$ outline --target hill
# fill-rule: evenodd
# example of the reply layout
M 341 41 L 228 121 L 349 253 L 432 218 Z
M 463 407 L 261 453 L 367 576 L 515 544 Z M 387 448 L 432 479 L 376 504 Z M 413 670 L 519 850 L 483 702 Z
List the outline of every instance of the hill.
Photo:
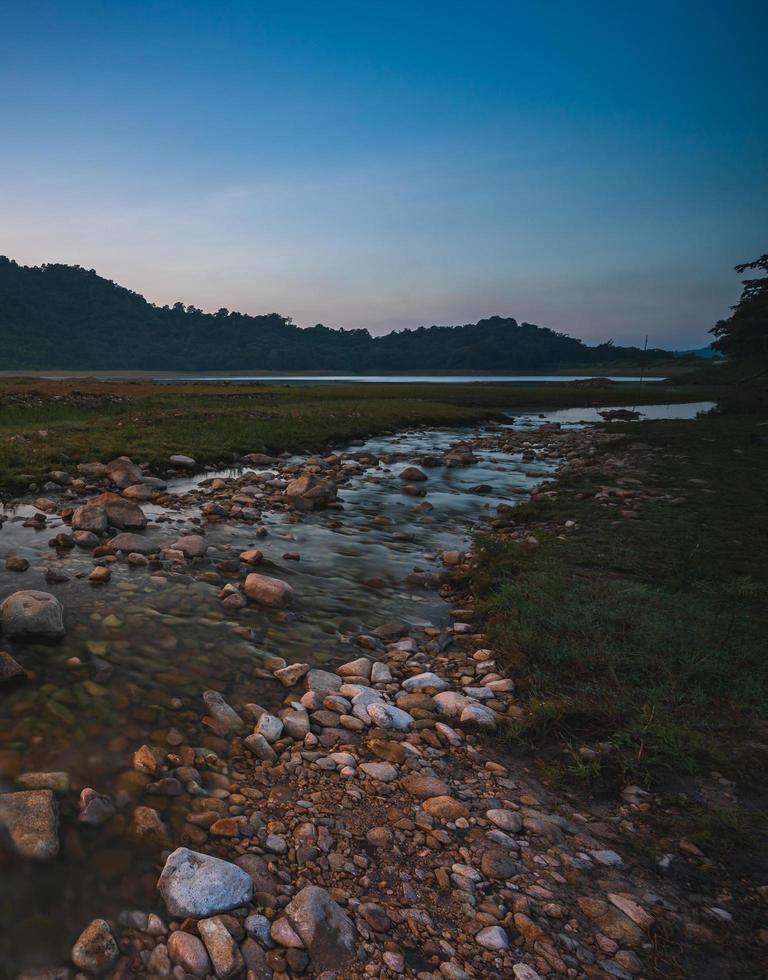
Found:
M 30 268 L 0 256 L 0 369 L 13 370 L 341 371 L 346 372 L 464 371 L 475 372 L 586 370 L 605 373 L 612 365 L 653 367 L 674 360 L 671 352 L 614 346 L 611 342 L 593 347 L 551 329 L 496 316 L 469 325 L 421 327 L 372 338 L 366 329 L 332 330 L 320 324 L 303 330 L 278 313 L 253 316 L 221 309 L 213 314 L 179 303 L 159 308 L 138 294 L 77 265 L 49 264 Z

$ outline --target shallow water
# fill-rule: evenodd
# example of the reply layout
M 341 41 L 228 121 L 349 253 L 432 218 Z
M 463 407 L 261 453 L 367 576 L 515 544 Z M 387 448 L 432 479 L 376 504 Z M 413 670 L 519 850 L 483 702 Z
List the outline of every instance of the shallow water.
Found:
M 391 619 L 440 625 L 449 623 L 449 608 L 435 591 L 403 583 L 412 570 L 439 571 L 439 551 L 469 546 L 473 527 L 500 502 L 516 503 L 557 467 L 556 459 L 523 462 L 520 455 L 475 449 L 479 462 L 466 468 L 429 468 L 428 499 L 433 511 L 415 510 L 421 499 L 399 493 L 399 464 L 367 471 L 338 492 L 345 509 L 306 515 L 294 525 L 286 513 L 264 514 L 268 537 L 257 538 L 252 525 L 213 523 L 205 532 L 214 561 L 256 546 L 265 553 L 264 571 L 289 581 L 296 590 L 295 617 L 286 623 L 255 607 L 227 613 L 217 597 L 221 585 L 198 581 L 185 572 L 155 574 L 117 562 L 107 587 L 92 587 L 83 577 L 93 568 L 90 553 L 74 550 L 57 554 L 47 543 L 64 525 L 53 519 L 43 531 L 21 526 L 35 510 L 27 504 L 8 511 L 0 535 L 0 557 L 25 556 L 32 566 L 24 575 L 0 570 L 0 599 L 20 588 L 36 588 L 56 594 L 65 606 L 68 635 L 58 644 L 5 645 L 32 675 L 24 688 L 0 693 L 0 790 L 11 790 L 16 772 L 67 770 L 75 787 L 90 786 L 128 802 L 132 796 L 131 755 L 142 743 L 164 741 L 168 729 L 198 730 L 202 690 L 215 685 L 236 707 L 251 700 L 274 708 L 284 699 L 285 688 L 253 674 L 265 652 L 315 664 L 340 662 L 358 655 L 350 639 Z M 64 801 L 61 825 L 62 853 L 52 861 L 33 864 L 17 861 L 0 848 L 0 975 L 11 976 L 18 967 L 66 960 L 73 939 L 94 915 L 115 915 L 125 907 L 151 907 L 155 892 L 154 855 L 136 850 L 125 834 L 125 817 L 119 816 L 98 830 L 76 825 L 74 796 Z M 458 440 L 483 433 L 481 428 L 412 431 L 373 439 L 353 449 L 376 453 L 437 454 Z M 169 510 L 145 504 L 151 522 L 146 533 L 160 543 L 170 543 L 198 517 L 197 506 Z M 532 429 L 549 420 L 575 426 L 591 419 L 589 409 L 519 415 L 510 425 Z M 690 417 L 692 406 L 644 406 L 646 417 Z M 173 800 L 154 797 L 151 802 L 175 825 L 184 819 Z M 170 492 L 183 495 L 210 475 L 169 483 Z M 71 576 L 62 584 L 46 584 L 43 571 L 51 565 Z M 284 559 L 285 552 L 299 552 L 300 562 Z M 383 580 L 383 588 L 364 584 L 373 577 Z M 253 631 L 251 640 L 240 635 L 244 626 Z

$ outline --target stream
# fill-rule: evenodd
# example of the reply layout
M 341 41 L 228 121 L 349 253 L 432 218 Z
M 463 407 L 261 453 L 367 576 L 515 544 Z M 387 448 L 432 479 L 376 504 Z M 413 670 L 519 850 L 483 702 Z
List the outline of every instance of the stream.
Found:
M 458 440 L 471 441 L 493 428 L 478 428 L 417 430 L 372 438 L 351 448 L 357 453 L 405 453 L 404 463 L 367 469 L 338 490 L 342 509 L 307 513 L 295 524 L 287 512 L 264 512 L 265 537 L 256 537 L 254 524 L 204 523 L 211 562 L 153 570 L 115 562 L 109 585 L 94 588 L 84 576 L 93 568 L 91 553 L 76 548 L 58 553 L 47 541 L 69 526 L 53 515 L 42 530 L 23 525 L 36 511 L 29 501 L 1 510 L 0 557 L 23 556 L 31 565 L 23 575 L 0 569 L 0 600 L 20 588 L 52 592 L 64 605 L 67 635 L 56 644 L 2 644 L 31 675 L 24 686 L 0 692 L 0 792 L 12 791 L 16 775 L 32 771 L 67 771 L 74 790 L 89 786 L 117 801 L 118 815 L 100 828 L 77 824 L 76 791 L 61 798 L 60 855 L 51 861 L 22 862 L 0 846 L 0 976 L 15 976 L 19 969 L 67 960 L 73 938 L 93 916 L 116 916 L 125 908 L 151 908 L 156 899 L 156 855 L 139 848 L 127 833 L 131 804 L 141 800 L 131 764 L 132 752 L 145 742 L 165 742 L 169 732 L 199 730 L 202 691 L 213 686 L 236 706 L 251 701 L 276 709 L 287 692 L 257 668 L 266 653 L 315 665 L 340 663 L 357 655 L 354 638 L 389 620 L 439 625 L 450 622 L 449 607 L 437 591 L 404 581 L 413 571 L 439 572 L 441 551 L 469 547 L 474 529 L 500 505 L 525 501 L 532 489 L 555 472 L 560 460 L 549 456 L 525 462 L 521 454 L 476 449 L 477 463 L 462 468 L 431 467 L 426 498 L 400 494 L 399 469 L 426 454 L 439 455 Z M 221 605 L 213 563 L 255 547 L 264 551 L 263 572 L 286 580 L 296 589 L 295 616 L 286 617 L 252 606 L 234 612 Z M 178 504 L 168 507 L 142 503 L 152 537 L 164 546 L 202 522 L 197 500 L 211 479 L 238 475 L 232 470 L 169 481 L 168 492 L 177 495 Z M 545 422 L 577 427 L 600 419 L 592 409 L 567 409 L 542 413 L 520 413 L 507 424 L 532 433 Z M 713 403 L 642 407 L 645 418 L 692 418 Z M 185 819 L 170 796 L 154 803 L 175 831 Z M 68 575 L 68 581 L 50 584 L 44 576 L 50 566 Z M 283 557 L 298 552 L 300 561 Z

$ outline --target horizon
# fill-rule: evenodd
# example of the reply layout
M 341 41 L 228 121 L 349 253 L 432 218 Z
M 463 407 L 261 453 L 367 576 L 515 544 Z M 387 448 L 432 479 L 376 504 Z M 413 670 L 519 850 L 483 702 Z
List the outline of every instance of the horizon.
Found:
M 4 108 L 6 151 L 0 164 L 2 249 L 24 266 L 58 262 L 90 268 L 161 306 L 179 301 L 212 311 L 222 306 L 253 315 L 287 309 L 297 325 L 368 329 L 374 335 L 431 324 L 466 324 L 510 309 L 515 319 L 549 327 L 593 345 L 611 338 L 618 344 L 694 350 L 709 344 L 708 331 L 737 301 L 741 283 L 732 266 L 764 253 L 768 206 L 763 176 L 768 137 L 755 124 L 762 79 L 760 25 L 768 16 L 758 4 L 648 6 L 641 11 L 612 9 L 546 10 L 535 4 L 421 4 L 417 11 L 338 4 L 329 12 L 301 2 L 289 12 L 236 3 L 214 10 L 206 4 L 167 2 L 140 9 L 111 2 L 67 7 L 39 0 L 5 12 L 0 79 L 13 97 Z

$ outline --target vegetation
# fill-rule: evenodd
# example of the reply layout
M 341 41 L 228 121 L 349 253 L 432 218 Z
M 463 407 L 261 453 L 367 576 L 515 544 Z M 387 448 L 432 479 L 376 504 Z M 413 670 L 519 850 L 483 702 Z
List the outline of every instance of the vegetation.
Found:
M 768 369 L 768 275 L 743 280 L 742 294 L 729 319 L 719 321 L 711 331 L 717 338 L 712 346 L 717 350 L 739 362 L 752 362 L 752 369 Z M 736 273 L 742 274 L 748 270 L 758 270 L 768 274 L 768 254 L 764 254 L 758 260 L 735 266 Z
M 106 460 L 122 454 L 161 465 L 174 453 L 189 453 L 202 463 L 220 462 L 253 451 L 274 452 L 323 449 L 347 439 L 406 426 L 427 425 L 456 425 L 486 418 L 519 406 L 580 406 L 691 400 L 691 389 L 670 385 L 588 385 L 561 383 L 542 385 L 357 384 L 290 386 L 286 385 L 168 384 L 84 380 L 50 381 L 20 378 L 0 380 L 0 486 L 27 481 L 52 469 L 94 459 Z M 704 397 L 698 389 L 693 397 Z
M 626 443 L 640 441 L 653 450 L 636 449 L 637 465 L 621 471 L 654 491 L 685 499 L 680 506 L 649 502 L 637 521 L 620 517 L 620 504 L 597 501 L 594 494 L 611 480 L 600 465 L 555 483 L 556 496 L 519 507 L 516 518 L 539 525 L 572 518 L 578 526 L 570 535 L 546 534 L 536 549 L 496 538 L 482 540 L 482 560 L 475 582 L 493 639 L 517 670 L 529 710 L 517 733 L 543 746 L 551 735 L 574 752 L 560 774 L 573 778 L 601 775 L 656 781 L 713 767 L 744 778 L 760 764 L 753 751 L 751 764 L 741 757 L 758 719 L 766 719 L 768 684 L 765 638 L 768 633 L 768 516 L 764 510 L 768 484 L 768 452 L 751 417 L 723 417 L 677 422 L 644 422 L 625 427 Z M 613 750 L 595 759 L 578 754 L 579 747 L 608 741 Z
M 302 330 L 277 312 L 255 317 L 221 308 L 214 315 L 177 301 L 172 307 L 152 305 L 139 295 L 78 266 L 55 264 L 27 268 L 0 256 L 0 365 L 6 370 L 27 370 L 332 371 L 357 372 L 458 371 L 462 372 L 553 371 L 569 368 L 609 373 L 616 365 L 648 368 L 701 363 L 697 356 L 675 359 L 670 352 L 613 346 L 612 341 L 593 347 L 549 329 L 496 316 L 466 326 L 418 328 L 373 338 L 366 330 L 333 330 L 321 325 Z

